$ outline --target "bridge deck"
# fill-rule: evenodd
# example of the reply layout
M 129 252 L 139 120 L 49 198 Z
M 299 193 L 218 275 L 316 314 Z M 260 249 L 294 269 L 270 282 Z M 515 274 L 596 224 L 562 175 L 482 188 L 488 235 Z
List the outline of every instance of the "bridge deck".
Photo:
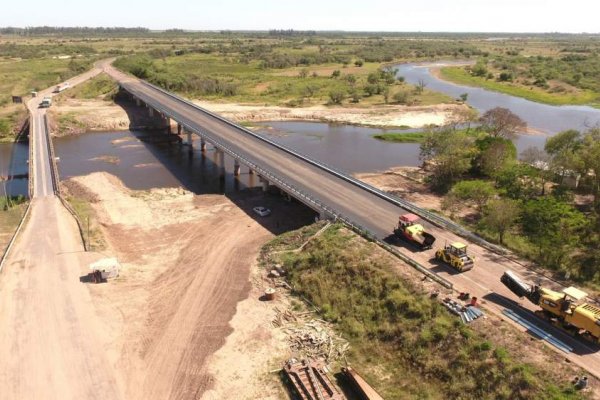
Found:
M 365 227 L 380 238 L 384 238 L 391 233 L 399 215 L 405 210 L 323 169 L 318 166 L 281 149 L 217 118 L 193 106 L 139 81 L 120 83 L 124 89 L 146 103 L 196 132 L 201 132 L 210 139 L 218 142 L 276 176 L 283 181 L 342 214 L 355 223 Z

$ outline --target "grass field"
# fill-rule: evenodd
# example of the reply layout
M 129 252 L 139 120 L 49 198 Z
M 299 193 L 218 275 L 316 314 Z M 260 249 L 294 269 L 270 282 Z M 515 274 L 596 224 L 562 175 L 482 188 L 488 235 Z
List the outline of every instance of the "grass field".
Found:
M 351 346 L 346 360 L 364 375 L 385 398 L 448 399 L 476 398 L 482 399 L 580 399 L 568 383 L 557 381 L 554 370 L 542 371 L 521 356 L 491 342 L 481 333 L 463 324 L 413 283 L 399 276 L 391 267 L 389 255 L 370 243 L 337 225 L 333 225 L 307 245 L 301 253 L 281 253 L 277 261 L 282 262 L 295 293 L 304 297 L 319 309 L 321 317 L 334 325 Z M 294 248 L 309 235 L 291 231 L 264 249 Z
M 0 198 L 0 255 L 3 253 L 14 233 L 27 207 L 27 202 L 19 199 L 20 203 L 9 208 L 5 207 L 6 205 L 5 198 Z
M 340 92 L 342 97 L 341 104 L 363 107 L 385 104 L 384 92 L 387 92 L 388 102 L 392 103 L 395 93 L 402 91 L 407 92 L 407 99 L 411 104 L 426 105 L 454 102 L 452 98 L 443 94 L 426 90 L 417 95 L 413 86 L 399 82 L 387 83 L 382 79 L 373 84 L 367 82 L 370 74 L 378 73 L 382 64 L 366 62 L 360 67 L 329 63 L 301 67 L 279 68 L 265 68 L 262 61 L 254 60 L 242 63 L 235 57 L 224 57 L 211 54 L 188 54 L 180 56 L 170 56 L 159 59 L 127 58 L 118 61 L 117 66 L 134 74 L 144 68 L 144 72 L 137 74 L 163 87 L 197 98 L 231 102 L 299 107 L 331 103 L 331 93 Z M 337 77 L 332 76 L 336 71 L 340 72 Z
M 541 88 L 535 88 L 514 83 L 508 82 L 499 82 L 494 79 L 487 79 L 483 77 L 472 76 L 468 71 L 461 67 L 445 67 L 440 69 L 440 76 L 444 79 L 455 83 L 480 87 L 537 102 L 553 105 L 591 105 L 595 107 L 600 107 L 600 94 L 589 90 L 578 90 L 574 93 L 551 93 Z
M 118 87 L 115 81 L 106 74 L 103 73 L 87 81 L 64 92 L 57 96 L 57 100 L 66 98 L 85 99 L 104 99 L 116 94 Z

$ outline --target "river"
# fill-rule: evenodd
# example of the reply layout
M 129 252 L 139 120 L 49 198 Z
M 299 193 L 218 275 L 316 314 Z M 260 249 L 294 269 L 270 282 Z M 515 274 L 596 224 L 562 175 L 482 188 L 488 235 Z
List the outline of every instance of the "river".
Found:
M 428 89 L 444 93 L 457 98 L 464 93 L 468 94 L 467 103 L 479 111 L 484 112 L 495 107 L 502 107 L 507 108 L 527 122 L 528 126 L 542 132 L 547 135 L 522 135 L 516 140 L 517 149 L 522 150 L 530 146 L 536 146 L 543 148 L 547 136 L 569 129 L 585 130 L 589 126 L 600 124 L 600 109 L 586 106 L 554 106 L 533 102 L 525 99 L 474 87 L 459 85 L 439 79 L 432 75 L 430 69 L 453 63 L 454 62 L 437 62 L 435 63 L 412 63 L 396 65 L 398 69 L 398 76 L 403 76 L 408 83 L 414 84 L 422 80 L 426 83 Z
M 28 181 L 27 177 L 28 169 L 28 143 L 0 143 L 0 196 L 10 195 L 15 196 L 21 195 L 28 196 Z M 4 180 L 8 177 L 11 177 L 16 175 L 15 179 Z
M 199 152 L 197 143 L 192 157 L 189 157 L 186 146 L 158 144 L 139 141 L 140 133 L 128 132 L 113 133 L 94 133 L 55 139 L 55 145 L 62 179 L 98 171 L 106 171 L 119 177 L 131 189 L 183 186 L 197 193 L 222 193 L 259 185 L 258 178 L 247 173 L 247 169 L 242 168 L 242 175 L 238 178 L 232 177 L 233 161 L 226 156 L 227 175 L 224 182 L 219 180 L 213 152 L 210 148 L 204 156 Z M 266 122 L 258 124 L 258 131 L 278 142 L 306 155 L 348 173 L 383 171 L 396 166 L 419 166 L 419 144 L 385 142 L 372 138 L 375 134 L 389 132 L 383 129 L 314 122 Z M 468 93 L 468 103 L 481 112 L 497 106 L 509 108 L 527 122 L 529 126 L 546 133 L 542 135 L 520 135 L 516 142 L 519 152 L 530 146 L 543 147 L 547 136 L 566 129 L 582 129 L 600 122 L 600 110 L 583 106 L 550 106 L 483 89 L 452 84 L 436 78 L 430 72 L 430 68 L 441 64 L 399 64 L 399 75 L 404 76 L 407 82 L 416 83 L 421 79 L 425 81 L 429 89 L 439 91 L 457 97 L 463 93 Z M 0 175 L 27 174 L 27 144 L 0 144 Z M 27 194 L 27 179 L 21 178 L 6 182 L 8 192 L 13 195 Z

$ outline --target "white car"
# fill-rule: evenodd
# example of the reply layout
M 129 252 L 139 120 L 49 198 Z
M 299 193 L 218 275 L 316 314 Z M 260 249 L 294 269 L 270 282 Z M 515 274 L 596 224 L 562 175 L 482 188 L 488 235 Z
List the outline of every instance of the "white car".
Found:
M 268 216 L 271 212 L 271 210 L 265 207 L 259 206 L 258 207 L 254 207 L 253 210 L 255 213 L 262 217 Z

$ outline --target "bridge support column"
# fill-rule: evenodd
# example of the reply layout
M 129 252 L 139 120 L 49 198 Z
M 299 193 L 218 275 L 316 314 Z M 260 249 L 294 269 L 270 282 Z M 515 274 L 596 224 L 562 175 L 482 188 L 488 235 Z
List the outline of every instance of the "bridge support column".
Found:
M 224 180 L 225 176 L 225 170 L 224 159 L 225 155 L 223 151 L 218 149 L 216 151 L 216 156 L 218 160 L 219 178 Z
M 192 132 L 190 131 L 186 131 L 187 137 L 188 153 L 191 155 L 193 152 L 193 147 Z M 178 127 L 179 129 L 179 126 Z
M 180 135 L 182 134 L 182 125 L 179 123 L 177 123 L 177 134 Z
M 165 119 L 166 129 L 167 134 L 171 134 L 171 120 L 170 118 L 165 116 L 164 119 Z
M 140 99 L 136 98 L 135 97 L 135 102 L 137 107 L 141 107 L 142 103 Z
M 202 137 L 201 136 L 200 148 L 201 152 L 205 152 L 206 150 L 206 142 L 204 138 Z
M 249 168 L 249 173 L 248 171 L 249 175 L 254 175 L 254 170 L 253 172 L 252 168 Z
M 263 192 L 267 192 L 269 188 L 269 181 L 263 177 L 261 177 L 262 182 L 262 186 Z
M 234 176 L 239 176 L 240 174 L 240 164 L 238 160 L 236 159 L 234 159 Z
M 154 109 L 150 107 L 148 107 L 149 115 L 149 117 L 154 117 Z

